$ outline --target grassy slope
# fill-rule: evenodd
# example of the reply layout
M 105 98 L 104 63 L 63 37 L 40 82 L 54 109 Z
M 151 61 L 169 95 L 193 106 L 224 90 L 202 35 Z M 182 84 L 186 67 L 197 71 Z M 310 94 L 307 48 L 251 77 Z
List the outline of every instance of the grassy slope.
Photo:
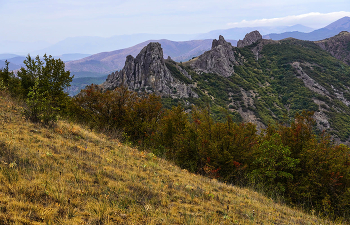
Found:
M 113 224 L 117 223 L 130 224 L 271 224 L 324 224 L 328 222 L 276 203 L 258 193 L 225 184 L 189 173 L 151 154 L 131 148 L 101 134 L 91 132 L 75 124 L 59 121 L 55 128 L 45 128 L 27 121 L 21 115 L 21 108 L 1 92 L 0 97 L 0 224 Z

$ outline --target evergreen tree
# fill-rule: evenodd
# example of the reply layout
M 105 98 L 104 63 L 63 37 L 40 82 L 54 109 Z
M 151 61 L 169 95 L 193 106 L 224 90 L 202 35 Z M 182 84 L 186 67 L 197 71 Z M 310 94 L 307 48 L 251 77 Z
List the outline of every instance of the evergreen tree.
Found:
M 24 62 L 26 68 L 22 67 L 18 74 L 21 79 L 22 93 L 23 97 L 26 98 L 27 108 L 25 112 L 26 116 L 33 121 L 38 122 L 42 122 L 46 124 L 55 121 L 60 111 L 66 107 L 69 100 L 68 93 L 65 92 L 65 89 L 70 86 L 73 76 L 70 76 L 70 71 L 65 71 L 65 67 L 64 62 L 59 59 L 55 59 L 51 56 L 43 55 L 44 62 L 37 56 L 34 60 L 29 54 Z

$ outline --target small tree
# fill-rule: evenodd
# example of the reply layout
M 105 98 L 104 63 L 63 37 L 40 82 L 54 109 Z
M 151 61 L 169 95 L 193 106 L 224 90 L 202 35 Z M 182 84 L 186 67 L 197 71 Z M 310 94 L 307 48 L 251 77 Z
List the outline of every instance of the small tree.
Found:
M 4 69 L 0 71 L 0 79 L 3 85 L 4 86 L 8 86 L 10 78 L 9 67 L 9 63 L 6 59 L 5 63 L 5 67 Z
M 9 71 L 9 63 L 6 59 L 5 63 L 5 67 L 2 69 L 0 69 L 0 90 L 8 90 L 11 94 L 12 95 L 17 96 L 21 91 L 20 81 L 19 79 L 15 77 L 14 73 Z
M 65 64 L 59 59 L 56 60 L 51 57 L 44 54 L 44 62 L 40 60 L 39 55 L 33 60 L 29 54 L 24 62 L 26 68 L 22 67 L 18 74 L 21 79 L 22 93 L 24 98 L 26 99 L 27 107 L 25 111 L 25 115 L 34 122 L 41 122 L 48 124 L 55 121 L 61 109 L 64 109 L 69 99 L 68 95 L 64 90 L 69 87 L 73 77 L 70 76 L 70 72 L 65 70 Z
M 35 78 L 34 85 L 34 86 L 30 88 L 26 101 L 27 105 L 27 107 L 25 110 L 25 114 L 31 121 L 36 122 L 43 122 L 44 124 L 48 124 L 51 122 L 55 122 L 57 118 L 57 115 L 59 111 L 59 108 L 53 106 L 48 95 L 48 91 L 41 92 L 39 88 L 39 80 Z

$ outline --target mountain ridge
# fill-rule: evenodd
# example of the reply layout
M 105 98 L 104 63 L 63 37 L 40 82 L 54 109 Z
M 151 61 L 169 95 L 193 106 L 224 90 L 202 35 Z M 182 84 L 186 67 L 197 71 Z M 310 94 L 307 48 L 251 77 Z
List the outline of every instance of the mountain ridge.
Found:
M 291 37 L 294 38 L 302 40 L 317 41 L 332 37 L 333 36 L 343 31 L 350 31 L 350 17 L 344 17 L 330 24 L 323 28 L 318 29 L 308 33 L 301 32 L 297 31 L 280 33 L 281 34 L 274 33 L 266 35 L 264 35 L 264 39 L 280 40 Z
M 130 47 L 149 40 L 154 40 L 167 39 L 175 41 L 181 41 L 213 39 L 221 35 L 225 35 L 226 39 L 237 40 L 241 38 L 246 34 L 254 30 L 260 30 L 262 34 L 276 33 L 280 33 L 288 31 L 299 31 L 306 32 L 311 31 L 314 29 L 298 24 L 291 26 L 273 26 L 253 27 L 233 28 L 217 30 L 213 30 L 208 32 L 197 34 L 152 34 L 144 33 L 136 34 L 116 35 L 109 37 L 87 36 L 69 37 L 54 44 L 50 44 L 45 42 L 27 43 L 12 41 L 3 41 L 2 45 L 0 41 L 0 53 L 10 52 L 25 55 L 29 53 L 33 55 L 42 55 L 46 53 L 52 55 L 57 55 L 77 53 L 86 54 L 96 54 L 101 52 L 112 51 L 116 49 L 122 49 Z
M 350 69 L 349 65 L 344 64 L 334 57 L 329 49 L 322 49 L 319 42 L 313 42 L 303 41 L 291 38 L 277 41 L 262 39 L 259 31 L 248 33 L 240 43 L 240 47 L 234 47 L 227 43 L 221 35 L 218 40 L 213 40 L 212 49 L 189 61 L 181 63 L 166 64 L 173 76 L 183 77 L 187 85 L 195 85 L 193 90 L 198 94 L 199 98 L 185 97 L 181 98 L 185 105 L 211 103 L 214 110 L 218 116 L 220 108 L 226 108 L 237 121 L 252 122 L 258 125 L 258 129 L 264 129 L 270 122 L 282 121 L 285 115 L 291 118 L 297 113 L 303 110 L 314 111 L 318 130 L 328 130 L 339 141 L 346 143 L 350 140 L 350 127 L 346 121 L 350 120 Z M 333 46 L 338 46 L 341 42 L 335 40 L 337 36 L 330 39 L 334 42 Z M 339 37 L 348 37 L 349 33 L 340 33 Z M 345 43 L 350 43 L 350 39 L 345 39 Z

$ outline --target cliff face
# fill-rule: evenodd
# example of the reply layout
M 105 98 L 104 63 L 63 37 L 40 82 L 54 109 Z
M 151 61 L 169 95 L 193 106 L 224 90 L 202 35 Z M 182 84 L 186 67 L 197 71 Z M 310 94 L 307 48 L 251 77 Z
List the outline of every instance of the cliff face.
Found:
M 211 50 L 207 51 L 194 60 L 190 61 L 190 66 L 198 73 L 202 72 L 207 73 L 214 73 L 222 76 L 227 77 L 231 76 L 234 71 L 234 65 L 237 65 L 238 63 L 234 55 L 234 48 L 230 43 L 225 41 L 224 37 L 220 35 L 218 40 L 213 40 Z
M 150 93 L 153 92 L 159 95 L 177 98 L 199 97 L 196 93 L 192 91 L 191 85 L 187 85 L 172 76 L 172 74 L 166 66 L 163 56 L 163 51 L 160 44 L 152 42 L 145 46 L 135 58 L 131 55 L 127 56 L 124 68 L 120 71 L 115 72 L 110 74 L 107 79 L 102 85 L 104 89 L 113 89 L 119 86 L 123 85 L 127 86 L 130 90 L 137 91 L 145 91 Z
M 337 35 L 333 37 L 320 41 L 314 42 L 318 45 L 324 50 L 328 52 L 333 56 L 338 59 L 350 65 L 350 33 L 346 31 L 342 31 L 344 32 L 341 32 Z

